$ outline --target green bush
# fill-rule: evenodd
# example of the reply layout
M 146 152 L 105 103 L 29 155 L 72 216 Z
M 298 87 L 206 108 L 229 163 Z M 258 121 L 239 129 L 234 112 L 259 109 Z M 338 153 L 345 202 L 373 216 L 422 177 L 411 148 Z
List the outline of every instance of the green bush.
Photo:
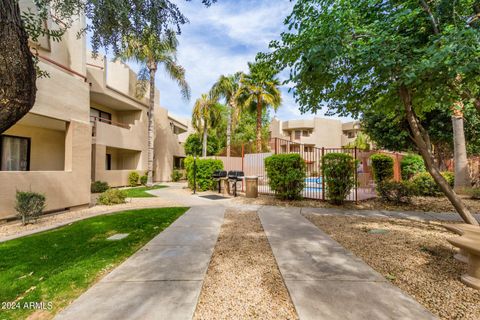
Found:
M 414 194 L 414 188 L 412 182 L 408 181 L 403 181 L 399 182 L 395 181 L 383 181 L 377 185 L 377 191 L 379 195 L 383 200 L 392 202 L 397 203 L 409 203 L 411 200 L 411 198 Z
M 299 154 L 280 154 L 278 155 L 273 155 L 265 159 L 265 165 L 270 187 L 280 199 L 291 200 L 300 199 L 302 196 L 302 192 L 305 186 L 306 170 L 306 166 L 304 161 Z
M 126 192 L 122 190 L 118 189 L 108 189 L 108 190 L 102 193 L 97 200 L 97 204 L 108 205 L 121 204 L 125 203 L 126 196 Z
M 467 190 L 467 192 L 471 197 L 473 199 L 480 199 L 480 188 L 471 188 Z
M 443 194 L 439 188 L 432 177 L 428 172 L 423 172 L 415 175 L 412 179 L 413 186 L 415 191 L 415 194 L 421 196 L 440 196 Z M 446 179 L 450 186 L 454 187 L 454 174 L 451 172 L 441 172 L 442 176 Z
M 403 157 L 400 163 L 402 179 L 405 180 L 409 180 L 415 175 L 418 173 L 425 172 L 426 170 L 425 165 L 423 159 L 420 155 L 412 154 L 410 154 Z
M 46 199 L 44 195 L 34 192 L 30 192 L 16 191 L 16 201 L 15 208 L 18 214 L 21 218 L 24 225 L 32 220 L 35 220 L 43 211 L 46 205 L 45 204 Z
M 394 176 L 394 167 L 393 169 L 394 162 L 393 158 L 387 155 L 381 154 L 375 154 L 371 156 L 373 173 L 376 184 L 378 184 L 382 182 L 391 180 Z
M 109 189 L 109 186 L 107 182 L 99 181 L 95 181 L 91 183 L 91 193 L 101 193 Z
M 145 174 L 141 176 L 140 177 L 140 183 L 145 186 L 146 186 L 146 185 L 148 181 L 148 176 L 149 175 Z
M 139 178 L 140 178 L 139 174 L 135 171 L 133 171 L 129 173 L 128 178 L 128 184 L 130 187 L 134 187 L 138 185 Z
M 341 204 L 347 198 L 355 184 L 355 180 L 354 176 L 356 168 L 356 163 L 351 155 L 342 153 L 331 153 L 324 156 L 322 160 L 323 177 L 326 188 L 326 195 L 330 202 L 334 204 Z
M 213 172 L 217 170 L 223 170 L 223 163 L 221 160 L 209 159 L 197 159 L 196 163 L 197 165 L 197 172 L 196 181 L 198 190 L 202 191 L 211 190 L 215 189 L 216 183 L 212 178 Z M 189 187 L 193 189 L 194 181 L 194 171 L 193 167 L 194 163 L 194 157 L 190 156 L 184 159 L 184 164 L 187 172 L 187 176 L 188 182 Z
M 172 171 L 171 178 L 173 182 L 175 182 L 179 181 L 182 177 L 182 173 L 179 170 L 175 169 Z

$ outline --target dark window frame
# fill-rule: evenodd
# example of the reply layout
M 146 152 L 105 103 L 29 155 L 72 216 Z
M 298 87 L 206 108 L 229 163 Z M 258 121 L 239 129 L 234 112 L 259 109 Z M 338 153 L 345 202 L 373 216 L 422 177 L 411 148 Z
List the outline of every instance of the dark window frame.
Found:
M 90 107 L 90 109 L 94 110 L 99 112 L 99 117 L 98 121 L 107 123 L 111 124 L 112 122 L 112 114 L 93 107 Z M 108 118 L 104 118 L 103 115 L 108 115 Z
M 31 161 L 30 156 L 31 158 L 31 137 L 27 137 L 11 135 L 2 134 L 1 136 L 0 134 L 0 171 L 10 171 L 8 170 L 1 170 L 2 166 L 3 150 L 3 141 L 4 137 L 14 138 L 27 140 L 27 163 L 26 170 L 21 170 L 24 171 L 30 171 L 30 167 Z
M 106 159 L 105 166 L 105 170 L 108 171 L 113 169 L 111 169 L 112 161 L 112 155 L 107 153 L 106 152 L 106 156 L 105 161 Z

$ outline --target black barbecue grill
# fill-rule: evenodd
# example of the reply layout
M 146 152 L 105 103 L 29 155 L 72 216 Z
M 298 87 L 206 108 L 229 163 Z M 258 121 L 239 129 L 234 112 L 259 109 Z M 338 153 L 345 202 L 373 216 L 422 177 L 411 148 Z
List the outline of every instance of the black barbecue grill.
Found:
M 218 182 L 218 192 L 221 193 L 221 179 L 227 177 L 227 171 L 219 170 L 217 170 L 212 174 L 212 178 L 216 181 Z
M 242 171 L 229 171 L 228 174 L 228 178 L 229 182 L 233 182 L 233 187 L 234 197 L 238 196 L 237 195 L 237 183 L 238 181 L 242 181 L 244 176 L 244 172 Z

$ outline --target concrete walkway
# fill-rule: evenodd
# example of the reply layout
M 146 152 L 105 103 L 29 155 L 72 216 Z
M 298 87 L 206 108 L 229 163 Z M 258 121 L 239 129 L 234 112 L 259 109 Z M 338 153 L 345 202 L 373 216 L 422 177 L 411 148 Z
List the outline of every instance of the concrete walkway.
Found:
M 300 319 L 304 320 L 309 319 L 343 320 L 348 319 L 435 319 L 435 317 L 410 297 L 391 284 L 384 278 L 361 260 L 348 251 L 311 223 L 300 214 L 300 208 L 263 207 L 258 212 L 264 229 L 269 241 L 276 260 Z
M 115 319 L 140 319 L 144 320 L 153 319 L 191 319 L 193 315 L 212 253 L 223 221 L 225 210 L 223 206 L 197 206 L 190 209 L 169 227 L 153 239 L 149 243 L 82 295 L 66 309 L 54 319 L 90 320 Z

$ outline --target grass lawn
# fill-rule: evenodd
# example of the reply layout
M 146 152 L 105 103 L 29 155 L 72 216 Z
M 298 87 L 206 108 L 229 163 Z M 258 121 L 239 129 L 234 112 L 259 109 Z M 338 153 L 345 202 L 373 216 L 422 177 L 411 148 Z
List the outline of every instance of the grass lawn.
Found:
M 137 187 L 124 189 L 122 190 L 126 192 L 128 198 L 134 198 L 151 197 L 155 197 L 155 196 L 145 191 L 159 189 L 163 188 L 167 188 L 167 186 L 159 185 L 155 185 L 151 187 Z
M 22 308 L 25 302 L 37 302 L 52 303 L 52 310 L 36 311 L 40 319 L 51 319 L 55 313 L 66 306 L 106 273 L 130 256 L 147 242 L 167 227 L 187 210 L 187 208 L 160 208 L 125 211 L 110 215 L 100 216 L 80 221 L 61 228 L 13 240 L 0 244 L 0 304 L 0 319 L 24 319 L 36 310 Z M 128 237 L 118 241 L 110 241 L 105 239 L 116 233 L 129 233 Z M 5 310 L 7 302 L 19 302 L 17 309 Z

